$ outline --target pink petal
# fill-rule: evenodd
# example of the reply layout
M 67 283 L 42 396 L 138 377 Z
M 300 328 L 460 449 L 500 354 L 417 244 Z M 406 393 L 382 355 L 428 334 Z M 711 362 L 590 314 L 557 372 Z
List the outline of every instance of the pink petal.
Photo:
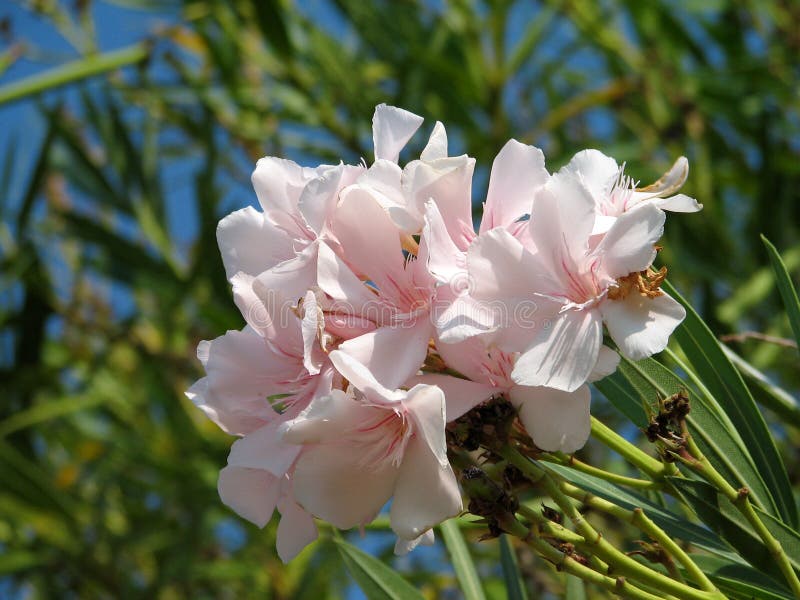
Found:
M 345 187 L 352 184 L 364 171 L 363 166 L 357 166 L 340 164 L 335 166 L 318 168 L 318 176 L 307 183 L 298 200 L 298 209 L 309 227 L 319 236 L 327 229 L 328 223 L 338 200 L 339 192 Z
M 266 309 L 262 301 L 255 292 L 253 288 L 254 277 L 241 272 L 235 275 L 230 279 L 232 286 L 234 301 L 248 325 L 263 337 L 270 339 L 275 336 L 275 331 L 270 314 Z
M 600 308 L 609 333 L 624 355 L 632 360 L 639 360 L 662 351 L 667 345 L 671 334 L 685 317 L 685 308 L 667 294 L 650 299 L 632 292 L 626 299 L 603 302 Z
M 313 517 L 293 500 L 284 494 L 278 502 L 278 509 L 281 515 L 277 531 L 277 552 L 282 561 L 286 564 L 299 554 L 303 549 L 318 538 L 318 531 Z
M 406 397 L 402 403 L 413 422 L 415 437 L 424 442 L 431 453 L 435 456 L 442 466 L 448 465 L 445 431 L 446 414 L 445 397 L 441 389 L 432 385 L 418 384 L 409 390 Z
M 428 343 L 433 333 L 433 328 L 428 315 L 422 315 L 413 323 L 382 327 L 370 333 L 345 341 L 339 346 L 339 350 L 349 355 L 365 366 L 378 382 L 386 388 L 393 390 L 399 387 L 420 369 L 427 355 Z
M 365 365 L 341 350 L 331 351 L 330 358 L 332 363 L 339 373 L 356 388 L 367 395 L 372 399 L 378 397 L 388 402 L 395 402 L 400 400 L 405 395 L 400 392 L 388 389 L 379 383 L 378 381 Z
M 481 234 L 474 240 L 467 253 L 470 293 L 475 299 L 493 299 L 526 297 L 534 294 L 530 280 L 535 277 L 537 265 L 519 241 L 504 229 L 498 228 Z
M 340 255 L 353 269 L 357 275 L 363 275 L 375 283 L 383 293 L 391 295 L 398 293 L 398 286 L 402 286 L 405 279 L 403 254 L 400 242 L 400 233 L 387 214 L 367 191 L 357 187 L 353 187 L 343 193 L 333 223 L 333 230 L 342 247 Z
M 228 279 L 232 278 L 239 271 L 255 276 L 284 260 L 294 257 L 292 241 L 286 233 L 264 218 L 264 214 L 249 206 L 230 214 L 221 220 L 217 228 L 216 235 Z
M 466 255 L 455 243 L 449 233 L 436 203 L 432 201 L 428 201 L 425 206 L 425 224 L 423 229 L 421 243 L 426 245 L 428 254 L 427 267 L 430 273 L 441 283 L 451 283 L 458 277 L 466 278 Z
M 583 385 L 573 392 L 566 392 L 544 387 L 514 386 L 510 391 L 510 400 L 518 408 L 521 421 L 536 445 L 545 451 L 572 453 L 583 447 L 588 439 L 591 429 L 590 406 L 590 391 L 587 385 Z
M 273 306 L 268 299 L 278 296 L 287 298 L 296 302 L 312 287 L 316 284 L 319 242 L 315 242 L 308 245 L 292 259 L 283 262 L 260 274 L 254 282 L 253 287 L 257 295 L 269 306 Z
M 283 442 L 280 430 L 282 423 L 274 421 L 236 441 L 231 448 L 228 460 L 230 466 L 265 470 L 278 477 L 283 476 L 289 469 L 301 450 L 300 446 Z
M 417 161 L 412 169 L 410 164 L 406 169 L 403 185 L 406 195 L 420 216 L 424 213 L 426 201 L 433 200 L 439 209 L 450 236 L 460 248 L 466 248 L 470 240 L 464 235 L 466 231 L 472 234 L 472 214 L 471 209 L 472 187 L 472 178 L 476 159 L 463 155 L 458 157 L 442 158 L 432 162 Z
M 306 449 L 297 461 L 293 477 L 295 498 L 299 504 L 309 512 L 341 529 L 364 525 L 372 520 L 391 497 L 398 475 L 398 468 L 387 461 L 379 465 L 364 465 L 358 448 L 346 443 L 332 443 L 312 446 Z
M 276 505 L 280 488 L 280 480 L 266 471 L 232 466 L 226 466 L 219 472 L 218 491 L 223 503 L 227 505 L 239 515 L 258 526 L 263 528 L 270 520 Z
M 508 227 L 525 215 L 530 215 L 535 190 L 545 184 L 549 177 L 545 164 L 544 155 L 540 149 L 524 144 L 512 139 L 505 144 L 493 162 L 483 219 L 480 228 L 480 234 L 497 227 Z
M 360 314 L 369 312 L 369 306 L 376 303 L 377 297 L 350 269 L 340 257 L 326 244 L 321 244 L 319 248 L 318 265 L 318 281 L 319 287 L 336 301 L 342 301 L 348 308 L 348 312 L 354 312 Z
M 285 423 L 281 426 L 282 434 L 282 440 L 289 444 L 318 444 L 339 439 L 343 433 L 351 429 L 357 428 L 359 424 L 370 419 L 378 409 L 364 406 L 349 395 L 340 390 L 334 389 L 328 394 L 314 398 L 307 408 L 294 419 Z
M 297 207 L 300 196 L 304 188 L 309 181 L 317 176 L 317 170 L 300 166 L 292 161 L 273 157 L 266 157 L 259 160 L 251 177 L 252 183 L 262 207 L 265 211 L 275 210 L 293 214 L 297 213 Z
M 390 519 L 393 531 L 401 538 L 410 540 L 418 537 L 430 528 L 447 519 L 460 513 L 463 507 L 460 493 L 455 476 L 449 464 L 442 464 L 421 439 L 413 437 L 407 447 L 397 480 L 390 512 Z
M 442 374 L 426 373 L 413 377 L 408 381 L 407 385 L 425 384 L 439 387 L 444 392 L 446 408 L 445 412 L 447 421 L 451 422 L 463 415 L 473 408 L 488 400 L 496 393 L 502 391 L 490 385 Z

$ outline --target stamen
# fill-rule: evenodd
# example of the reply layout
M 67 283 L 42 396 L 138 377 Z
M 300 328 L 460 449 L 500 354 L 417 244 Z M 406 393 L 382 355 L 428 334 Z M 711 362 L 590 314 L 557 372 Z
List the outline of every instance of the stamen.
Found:
M 652 299 L 661 296 L 664 292 L 659 289 L 666 278 L 667 274 L 667 267 L 662 267 L 657 271 L 649 267 L 644 271 L 632 273 L 617 280 L 617 287 L 609 289 L 607 298 L 611 300 L 623 300 L 631 294 L 635 292 L 644 297 Z

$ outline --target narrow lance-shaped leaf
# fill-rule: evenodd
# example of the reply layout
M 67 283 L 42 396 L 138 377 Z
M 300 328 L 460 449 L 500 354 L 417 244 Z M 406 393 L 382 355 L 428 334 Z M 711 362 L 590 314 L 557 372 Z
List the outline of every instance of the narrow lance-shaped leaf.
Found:
M 778 289 L 788 316 L 789 320 L 795 338 L 800 348 L 800 301 L 796 289 L 792 282 L 791 277 L 780 255 L 775 247 L 763 234 L 761 238 L 767 250 L 768 254 L 775 276 Z
M 686 318 L 673 334 L 689 359 L 690 366 L 699 376 L 736 428 L 745 445 L 750 452 L 757 470 L 762 476 L 772 496 L 772 502 L 762 507 L 769 513 L 796 527 L 798 519 L 797 509 L 784 464 L 762 415 L 739 373 L 727 357 L 713 334 L 695 311 L 669 283 L 665 282 L 664 289 L 683 304 L 687 313 Z
M 369 600 L 422 600 L 423 596 L 391 568 L 376 558 L 365 553 L 346 541 L 339 539 L 334 539 L 335 543 L 348 571 Z
M 527 600 L 528 597 L 512 543 L 507 534 L 502 534 L 499 539 L 500 551 L 500 558 L 504 582 L 508 600 Z
M 456 521 L 451 519 L 442 523 L 439 527 L 446 545 L 462 591 L 466 600 L 485 600 L 485 596 L 473 561 L 470 555 L 467 545 Z

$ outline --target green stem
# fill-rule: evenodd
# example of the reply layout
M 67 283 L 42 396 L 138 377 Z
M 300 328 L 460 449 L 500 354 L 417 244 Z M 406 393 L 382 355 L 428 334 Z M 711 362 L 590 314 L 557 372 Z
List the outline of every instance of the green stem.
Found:
M 699 590 L 672 579 L 642 564 L 619 550 L 609 542 L 584 518 L 548 472 L 541 468 L 514 449 L 509 448 L 500 453 L 503 457 L 522 471 L 530 481 L 540 486 L 572 522 L 578 533 L 585 538 L 595 554 L 611 565 L 617 572 L 635 579 L 639 582 L 686 600 L 706 600 L 724 598 L 719 592 Z
M 91 55 L 65 64 L 53 69 L 23 79 L 6 85 L 0 88 L 0 105 L 11 102 L 61 86 L 104 73 L 125 66 L 141 62 L 149 56 L 149 43 L 139 43 L 123 49 L 103 54 Z
M 661 600 L 661 597 L 651 594 L 629 582 L 623 577 L 612 578 L 596 571 L 576 560 L 567 554 L 562 552 L 545 541 L 537 537 L 526 527 L 514 518 L 509 516 L 501 521 L 501 525 L 505 531 L 521 539 L 531 546 L 546 559 L 555 565 L 558 569 L 578 577 L 620 596 L 637 600 Z
M 554 453 L 550 454 L 543 454 L 540 460 L 554 462 L 569 467 L 582 472 L 616 484 L 639 489 L 659 489 L 663 486 L 658 482 L 624 476 L 598 468 L 583 462 L 577 459 L 572 455 L 567 456 L 561 453 Z
M 568 542 L 574 544 L 585 544 L 586 541 L 584 537 L 566 528 L 559 524 L 547 519 L 536 510 L 522 504 L 517 511 L 532 523 L 535 523 L 538 531 L 541 536 L 555 538 L 564 542 Z
M 677 470 L 675 466 L 670 463 L 666 464 L 650 456 L 596 419 L 592 416 L 591 431 L 593 437 L 617 453 L 646 474 L 654 480 L 661 481 L 666 476 L 674 475 Z
M 716 592 L 716 587 L 683 549 L 664 531 L 659 527 L 638 507 L 632 510 L 626 509 L 599 497 L 593 495 L 565 481 L 561 481 L 559 486 L 565 494 L 580 501 L 584 504 L 613 516 L 621 520 L 629 522 L 654 540 L 673 557 L 684 566 L 689 577 L 705 591 Z
M 774 559 L 789 585 L 795 598 L 800 599 L 800 580 L 780 543 L 771 533 L 755 510 L 749 498 L 749 491 L 746 487 L 738 490 L 731 486 L 702 453 L 690 434 L 685 429 L 686 448 L 692 459 L 681 458 L 684 463 L 710 483 L 732 503 L 747 520 L 761 539 Z

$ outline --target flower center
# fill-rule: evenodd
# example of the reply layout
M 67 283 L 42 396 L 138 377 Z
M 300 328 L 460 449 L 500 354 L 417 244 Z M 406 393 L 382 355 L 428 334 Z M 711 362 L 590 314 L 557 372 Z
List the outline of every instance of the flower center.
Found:
M 649 266 L 645 271 L 635 272 L 620 278 L 616 280 L 617 286 L 608 290 L 607 298 L 611 300 L 623 300 L 628 297 L 631 293 L 637 293 L 642 296 L 652 299 L 664 294 L 659 288 L 666 278 L 667 274 L 667 267 L 662 267 L 657 272 Z

